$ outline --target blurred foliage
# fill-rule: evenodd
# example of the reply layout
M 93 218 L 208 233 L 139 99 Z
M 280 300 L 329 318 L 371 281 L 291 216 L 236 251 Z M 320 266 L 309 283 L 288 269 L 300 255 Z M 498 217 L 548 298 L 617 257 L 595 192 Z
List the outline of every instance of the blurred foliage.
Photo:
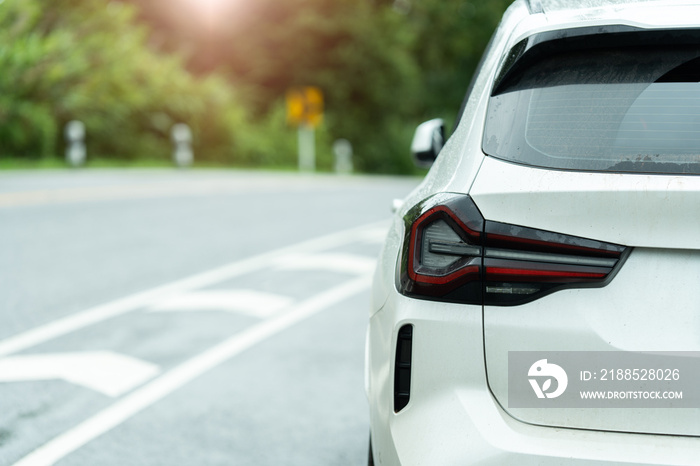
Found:
M 418 39 L 414 47 L 414 55 L 422 72 L 422 88 L 427 98 L 421 101 L 421 119 L 433 118 L 438 115 L 448 121 L 453 121 L 464 97 L 473 72 L 476 68 L 498 22 L 511 0 L 442 1 L 436 0 L 421 0 L 413 2 L 409 16 L 414 30 Z
M 170 155 L 169 130 L 173 123 L 183 121 L 191 125 L 196 138 L 195 159 L 241 166 L 296 166 L 296 131 L 285 124 L 283 96 L 291 86 L 314 85 L 324 90 L 326 111 L 324 123 L 317 131 L 318 164 L 323 170 L 332 168 L 331 144 L 335 138 L 349 138 L 355 149 L 355 168 L 369 172 L 411 173 L 414 169 L 407 151 L 415 125 L 426 118 L 441 117 L 453 122 L 473 70 L 493 29 L 507 5 L 507 0 L 478 1 L 410 0 L 239 0 L 221 3 L 226 8 L 208 16 L 202 14 L 204 2 L 193 0 L 52 0 L 6 0 L 0 4 L 0 152 L 0 156 L 49 157 L 63 152 L 62 127 L 73 118 L 87 124 L 88 155 L 130 159 L 167 159 Z
M 216 76 L 198 78 L 187 72 L 178 58 L 154 52 L 147 47 L 147 29 L 134 23 L 135 10 L 131 5 L 97 0 L 56 0 L 49 2 L 34 0 L 5 0 L 0 7 L 0 156 L 10 155 L 33 158 L 58 155 L 63 149 L 63 129 L 68 120 L 77 119 L 86 124 L 88 156 L 165 159 L 170 157 L 171 147 L 169 132 L 174 122 L 185 121 L 193 127 L 197 146 L 207 148 L 202 153 L 210 160 L 231 161 L 235 142 L 234 129 L 245 125 L 243 107 L 236 102 L 228 84 Z

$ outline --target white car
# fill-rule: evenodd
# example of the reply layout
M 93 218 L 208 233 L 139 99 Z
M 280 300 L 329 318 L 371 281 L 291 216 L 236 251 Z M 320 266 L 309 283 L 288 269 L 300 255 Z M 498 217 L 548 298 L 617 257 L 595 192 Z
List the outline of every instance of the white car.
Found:
M 456 129 L 443 145 L 444 128 L 440 120 L 427 121 L 417 129 L 412 150 L 418 160 L 433 166 L 425 179 L 398 210 L 379 260 L 374 282 L 367 341 L 367 389 L 371 422 L 370 465 L 700 465 L 700 61 L 700 4 L 686 1 L 518 0 L 508 9 L 486 52 L 470 88 Z

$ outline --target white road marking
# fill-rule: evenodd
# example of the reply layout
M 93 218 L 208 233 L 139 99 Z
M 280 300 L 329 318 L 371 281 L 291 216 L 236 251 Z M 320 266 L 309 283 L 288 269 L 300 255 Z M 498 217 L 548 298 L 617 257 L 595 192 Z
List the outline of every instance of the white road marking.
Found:
M 14 464 L 14 466 L 46 466 L 54 464 L 91 441 L 109 431 L 181 387 L 208 371 L 256 344 L 311 316 L 368 288 L 371 280 L 366 276 L 349 281 L 299 303 L 286 312 L 248 328 L 206 351 L 186 361 L 102 411 L 73 428 L 40 447 Z
M 14 382 L 40 380 L 60 379 L 95 390 L 112 397 L 117 397 L 150 379 L 159 372 L 159 368 L 154 364 L 136 359 L 128 356 L 106 351 L 91 352 L 21 355 L 0 359 L 0 382 Z
M 216 284 L 232 278 L 266 268 L 274 264 L 281 255 L 296 253 L 310 253 L 338 247 L 356 242 L 358 236 L 366 229 L 374 229 L 387 226 L 387 222 L 383 221 L 335 233 L 272 251 L 252 257 L 184 279 L 92 308 L 62 318 L 0 341 L 0 357 L 23 350 L 103 321 L 135 310 L 167 298 L 173 295 Z
M 369 257 L 352 254 L 334 253 L 327 253 L 325 254 L 291 254 L 280 257 L 276 265 L 278 269 L 285 270 L 322 270 L 345 273 L 360 274 L 372 273 L 376 264 L 376 259 Z
M 285 296 L 251 290 L 237 289 L 239 290 L 210 290 L 190 292 L 173 296 L 158 302 L 150 306 L 149 310 L 157 312 L 172 311 L 218 311 L 237 312 L 261 318 L 270 316 L 290 306 L 293 302 L 292 298 Z

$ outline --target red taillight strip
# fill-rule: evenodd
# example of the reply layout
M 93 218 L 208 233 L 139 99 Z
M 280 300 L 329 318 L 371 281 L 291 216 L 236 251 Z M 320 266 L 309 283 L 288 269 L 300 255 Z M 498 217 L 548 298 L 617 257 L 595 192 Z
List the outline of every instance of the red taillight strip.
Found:
M 413 224 L 411 230 L 410 241 L 408 253 L 408 274 L 411 280 L 416 282 L 439 285 L 443 285 L 463 276 L 479 273 L 479 267 L 475 265 L 468 266 L 454 271 L 446 275 L 438 276 L 421 274 L 415 270 L 416 262 L 417 247 L 421 242 L 423 231 L 421 225 L 429 221 L 447 216 L 458 225 L 466 235 L 476 239 L 480 238 L 481 232 L 474 231 L 463 222 L 447 207 L 443 205 L 439 205 L 430 209 L 420 216 Z
M 479 271 L 479 266 L 475 265 L 470 265 L 457 270 L 447 275 L 441 276 L 433 276 L 416 273 L 412 273 L 409 269 L 409 274 L 413 280 L 419 283 L 424 283 L 438 285 L 445 285 L 463 276 L 471 274 L 475 275 L 475 279 L 478 279 Z
M 563 255 L 554 253 L 542 252 L 533 252 L 522 250 L 511 250 L 488 248 L 484 248 L 484 257 L 488 258 L 512 260 L 547 263 L 551 264 L 577 266 L 610 267 L 614 267 L 617 262 L 618 258 L 608 257 L 604 258 L 600 257 L 573 255 Z
M 487 233 L 487 243 L 494 241 L 500 241 L 509 244 L 513 243 L 517 244 L 535 246 L 548 249 L 554 249 L 566 251 L 574 251 L 594 255 L 603 255 L 616 258 L 620 257 L 620 252 L 575 245 L 556 243 L 526 238 L 522 238 L 491 233 Z
M 400 293 L 413 297 L 468 304 L 511 306 L 527 303 L 553 292 L 568 288 L 605 286 L 614 276 L 630 250 L 625 246 L 533 228 L 485 220 L 469 195 L 442 193 L 432 197 L 417 205 L 404 216 L 406 231 L 398 285 Z M 461 239 L 446 240 L 444 245 L 431 237 L 429 246 L 423 244 L 425 231 L 435 221 L 445 221 Z M 426 262 L 448 264 L 441 266 L 425 265 L 424 246 L 435 253 L 456 257 L 451 261 Z M 454 244 L 464 249 L 449 249 Z
M 600 279 L 606 277 L 607 273 L 599 272 L 581 272 L 571 271 L 549 270 L 526 269 L 522 269 L 499 267 L 486 267 L 485 272 L 487 280 L 492 279 L 503 279 L 504 276 L 511 276 L 521 278 L 528 277 L 540 279 L 549 278 L 557 279 L 562 278 Z

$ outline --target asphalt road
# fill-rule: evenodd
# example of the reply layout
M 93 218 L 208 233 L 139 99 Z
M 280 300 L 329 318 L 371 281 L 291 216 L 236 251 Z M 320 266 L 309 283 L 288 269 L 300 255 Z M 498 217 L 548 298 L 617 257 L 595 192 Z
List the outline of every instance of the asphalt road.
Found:
M 406 196 L 419 180 L 382 177 L 346 177 L 213 171 L 148 171 L 0 172 L 0 465 L 366 465 L 368 419 L 363 387 L 364 341 L 371 274 L 388 223 L 392 199 Z

